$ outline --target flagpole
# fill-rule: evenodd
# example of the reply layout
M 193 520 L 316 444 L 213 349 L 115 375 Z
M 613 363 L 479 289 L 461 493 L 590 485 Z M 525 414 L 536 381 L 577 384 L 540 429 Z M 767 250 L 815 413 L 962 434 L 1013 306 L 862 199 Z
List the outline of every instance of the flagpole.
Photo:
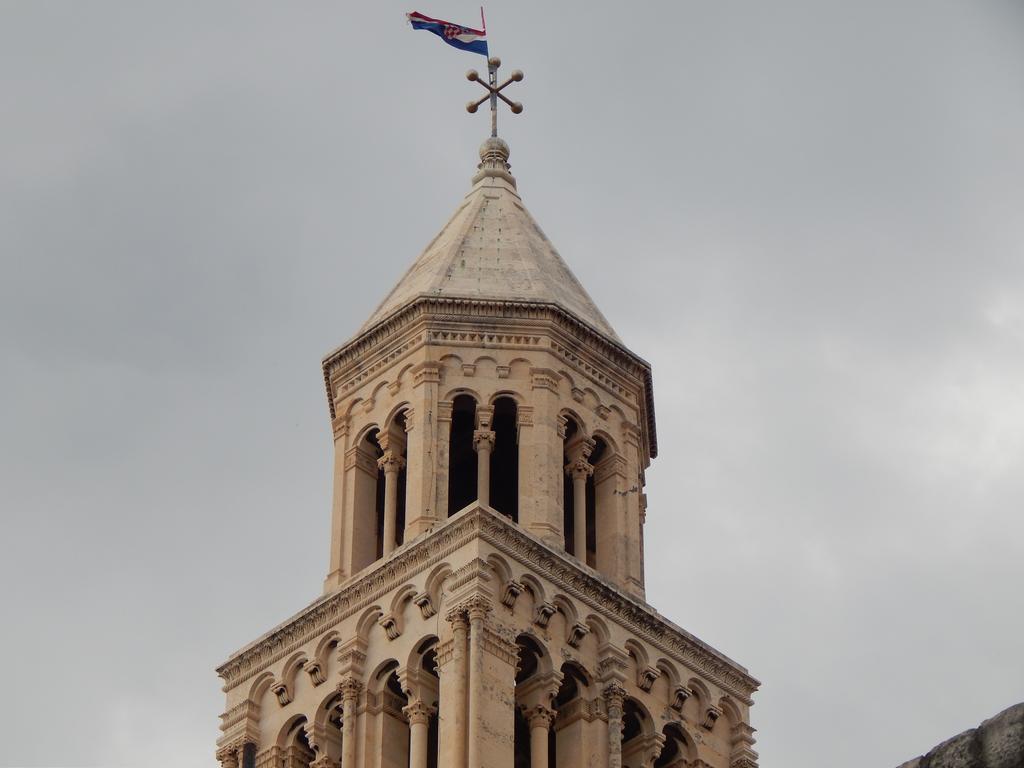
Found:
M 497 137 L 497 104 L 498 98 L 496 93 L 493 89 L 497 88 L 497 73 L 498 59 L 489 56 L 488 51 L 488 81 L 492 88 L 490 99 L 491 115 L 491 137 Z M 486 23 L 483 6 L 480 7 L 482 30 L 486 37 Z

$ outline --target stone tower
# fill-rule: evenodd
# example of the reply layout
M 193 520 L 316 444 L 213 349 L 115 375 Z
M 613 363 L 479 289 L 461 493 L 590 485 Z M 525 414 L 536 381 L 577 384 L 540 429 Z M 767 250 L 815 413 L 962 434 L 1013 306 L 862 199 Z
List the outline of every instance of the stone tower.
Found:
M 454 214 L 355 336 L 322 361 L 335 447 L 330 565 L 321 597 L 219 666 L 227 698 L 217 755 L 224 768 L 648 768 L 674 767 L 751 768 L 757 765 L 748 707 L 758 683 L 739 665 L 659 615 L 644 599 L 644 473 L 656 449 L 650 366 L 624 345 L 523 205 L 508 163 L 509 148 L 500 138 L 485 141 L 472 187 Z

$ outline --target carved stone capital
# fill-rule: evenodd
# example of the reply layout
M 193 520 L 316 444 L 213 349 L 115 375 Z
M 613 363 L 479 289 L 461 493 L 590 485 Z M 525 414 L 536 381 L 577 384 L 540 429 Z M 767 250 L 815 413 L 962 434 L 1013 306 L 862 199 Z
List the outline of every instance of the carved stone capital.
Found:
M 518 405 L 516 410 L 517 422 L 517 426 L 521 427 L 528 426 L 533 426 L 534 422 L 534 406 Z
M 626 693 L 625 689 L 615 681 L 604 686 L 602 693 L 608 715 L 610 719 L 621 719 L 622 715 L 622 709 Z
M 445 620 L 453 625 L 453 630 L 461 630 L 465 631 L 468 627 L 468 621 L 465 606 L 458 605 L 448 609 L 445 614 Z
M 393 450 L 385 450 L 384 454 L 377 460 L 377 466 L 384 471 L 385 475 L 392 474 L 397 475 L 405 466 L 405 460 Z
M 554 720 L 555 714 L 553 710 L 543 705 L 539 704 L 524 708 L 523 712 L 531 730 L 541 728 L 545 730 L 549 730 Z
M 232 745 L 219 748 L 216 753 L 216 758 L 221 764 L 222 768 L 239 768 L 239 754 L 240 748 L 236 745 Z
M 357 701 L 363 689 L 363 685 L 359 680 L 352 676 L 347 676 L 338 683 L 337 688 L 342 697 L 343 702 L 346 704 Z
M 490 600 L 481 595 L 473 595 L 460 604 L 466 612 L 471 622 L 477 620 L 483 620 L 492 612 L 493 606 Z
M 488 429 L 479 429 L 474 431 L 473 436 L 473 447 L 478 452 L 485 451 L 489 452 L 493 450 L 496 439 L 496 433 Z
M 566 474 L 574 479 L 585 479 L 594 474 L 594 466 L 589 463 L 585 458 L 579 458 L 565 465 L 564 469 Z
M 550 369 L 534 368 L 530 370 L 531 376 L 531 385 L 532 389 L 542 389 L 557 393 L 558 389 L 559 374 L 555 371 Z
M 413 699 L 407 706 L 403 707 L 402 711 L 410 725 L 425 725 L 429 724 L 429 720 L 434 711 L 433 708 L 427 705 L 421 699 Z
M 453 401 L 438 401 L 437 406 L 436 414 L 438 422 L 451 422 L 453 411 Z

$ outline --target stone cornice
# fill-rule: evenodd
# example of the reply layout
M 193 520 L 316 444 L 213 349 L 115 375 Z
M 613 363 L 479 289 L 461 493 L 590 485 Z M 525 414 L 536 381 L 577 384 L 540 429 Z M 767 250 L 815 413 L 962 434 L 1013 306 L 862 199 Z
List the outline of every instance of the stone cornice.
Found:
M 581 568 L 574 559 L 551 548 L 500 515 L 481 507 L 472 507 L 445 521 L 440 527 L 396 550 L 393 556 L 379 562 L 354 577 L 339 590 L 326 595 L 229 658 L 216 672 L 225 680 L 225 691 L 233 688 L 358 611 L 362 610 L 401 584 L 478 537 L 554 582 L 561 590 L 587 604 L 591 610 L 624 627 L 749 705 L 759 683 L 741 666 L 667 620 L 646 604 L 625 594 L 590 570 Z
M 546 321 L 575 341 L 581 341 L 592 350 L 598 360 L 606 360 L 639 378 L 644 390 L 640 406 L 648 426 L 648 453 L 653 458 L 658 454 L 654 414 L 652 380 L 650 365 L 621 344 L 598 331 L 558 305 L 544 302 L 448 298 L 418 296 L 369 329 L 327 355 L 322 362 L 324 378 L 331 418 L 336 416 L 333 389 L 330 382 L 334 375 L 356 361 L 362 362 L 379 348 L 389 343 L 376 367 L 410 350 L 412 346 L 425 341 L 421 335 L 396 343 L 396 336 L 429 317 L 487 324 L 490 328 L 496 321 L 509 320 Z M 573 353 L 571 345 L 555 344 L 554 352 L 569 355 L 568 359 L 577 364 L 581 361 Z M 612 378 L 605 382 L 614 388 L 622 386 Z M 589 368 L 591 374 L 598 373 L 597 368 Z

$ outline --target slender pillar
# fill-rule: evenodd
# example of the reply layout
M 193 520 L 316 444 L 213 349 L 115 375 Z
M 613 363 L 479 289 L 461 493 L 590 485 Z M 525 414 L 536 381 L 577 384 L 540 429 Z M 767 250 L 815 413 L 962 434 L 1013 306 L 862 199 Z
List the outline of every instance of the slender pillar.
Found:
M 383 556 L 390 554 L 396 547 L 397 513 L 399 474 L 405 463 L 395 450 L 389 448 L 378 460 L 378 465 L 383 469 L 385 481 L 384 510 L 383 541 Z
M 546 707 L 539 705 L 529 709 L 527 713 L 530 736 L 531 768 L 548 768 L 548 749 L 549 731 L 554 718 L 554 713 Z
M 363 685 L 353 677 L 346 677 L 339 685 L 339 689 L 342 695 L 342 755 L 341 768 L 356 768 L 357 744 L 357 730 L 356 726 L 358 698 Z
M 483 598 L 471 600 L 467 608 L 470 627 L 469 646 L 469 695 L 468 718 L 468 768 L 480 768 L 482 756 L 480 752 L 481 739 L 482 699 L 484 684 L 483 651 L 483 636 L 485 619 L 491 608 L 490 604 Z
M 438 653 L 438 671 L 440 675 L 439 752 L 438 765 L 447 768 L 466 768 L 467 740 L 467 659 L 468 625 L 464 608 L 457 607 L 446 613 L 446 619 L 451 623 L 452 633 L 450 651 L 444 649 L 449 643 L 443 643 Z
M 573 540 L 575 557 L 586 565 L 587 534 L 586 491 L 587 478 L 593 474 L 594 468 L 583 456 L 566 465 L 566 473 L 572 478 L 573 486 L 573 521 L 574 533 Z
M 427 768 L 428 762 L 428 736 L 429 720 L 432 709 L 418 698 L 402 709 L 409 722 L 410 753 L 409 768 Z
M 474 431 L 473 442 L 474 448 L 478 454 L 478 501 L 481 505 L 490 506 L 489 492 L 490 488 L 490 459 L 495 443 L 495 432 L 488 429 L 479 429 Z
M 611 683 L 604 688 L 603 693 L 605 699 L 608 722 L 608 768 L 622 768 L 622 754 L 621 756 L 623 706 L 625 691 L 621 686 L 615 683 Z

